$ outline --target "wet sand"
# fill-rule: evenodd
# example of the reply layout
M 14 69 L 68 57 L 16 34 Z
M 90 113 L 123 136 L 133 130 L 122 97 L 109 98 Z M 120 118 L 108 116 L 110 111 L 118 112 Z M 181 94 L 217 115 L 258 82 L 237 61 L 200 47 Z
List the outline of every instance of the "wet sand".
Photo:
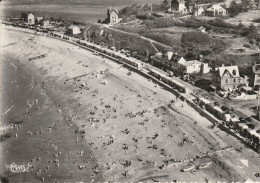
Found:
M 4 125 L 14 124 L 16 125 L 13 129 L 1 131 L 1 135 L 9 133 L 11 137 L 2 140 L 1 145 L 2 152 L 1 153 L 1 173 L 10 170 L 6 167 L 14 162 L 17 165 L 26 165 L 28 164 L 36 166 L 28 172 L 22 173 L 16 173 L 8 171 L 2 176 L 8 178 L 10 182 L 22 182 L 26 181 L 35 182 L 39 182 L 43 179 L 48 182 L 63 181 L 73 180 L 74 181 L 83 181 L 91 182 L 93 180 L 98 181 L 102 181 L 102 176 L 100 175 L 93 177 L 93 172 L 92 168 L 96 166 L 96 161 L 92 154 L 91 150 L 80 133 L 75 133 L 79 128 L 70 122 L 67 117 L 54 100 L 46 94 L 43 83 L 22 68 L 17 59 L 11 55 L 6 56 L 2 59 L 4 74 L 2 85 L 3 83 L 4 92 L 2 92 L 3 104 L 3 109 L 14 107 L 7 113 L 2 118 Z M 78 171 L 80 164 L 87 165 L 87 169 Z
M 31 105 L 38 98 L 38 103 L 28 110 L 30 119 L 23 116 L 22 127 L 17 132 L 11 131 L 12 137 L 0 143 L 4 149 L 5 163 L 10 165 L 13 161 L 18 164 L 30 162 L 36 166 L 33 172 L 13 174 L 0 173 L 12 180 L 19 180 L 33 182 L 45 176 L 45 180 L 78 181 L 88 182 L 92 179 L 110 181 L 197 181 L 202 182 L 206 179 L 212 182 L 217 181 L 244 181 L 248 179 L 257 180 L 254 175 L 259 169 L 259 156 L 253 151 L 244 147 L 238 140 L 216 129 L 208 129 L 211 123 L 186 104 L 179 100 L 173 95 L 149 80 L 133 72 L 130 76 L 127 69 L 115 63 L 95 55 L 87 51 L 60 41 L 17 32 L 11 31 L 5 33 L 4 45 L 16 42 L 16 44 L 5 47 L 2 53 L 8 64 L 10 60 L 29 74 L 25 79 L 28 92 L 20 92 L 26 95 L 18 108 L 22 111 L 26 106 L 27 99 Z M 198 170 L 192 173 L 179 171 L 190 164 L 197 166 L 208 162 L 212 162 L 209 168 Z M 54 155 L 60 152 L 61 154 L 58 158 L 60 163 L 58 168 L 54 162 L 49 165 L 52 171 L 43 172 L 49 160 L 55 160 Z M 47 57 L 29 61 L 29 59 L 46 53 Z M 240 160 L 247 159 L 250 166 L 245 166 Z M 89 74 L 81 78 L 66 80 L 83 74 Z M 40 175 L 35 175 L 38 169 L 42 171 Z M 220 152 L 218 151 L 232 146 L 232 148 Z M 14 132 L 18 134 L 17 138 L 13 137 Z M 13 109 L 14 114 L 19 109 Z M 41 157 L 39 162 L 36 157 Z M 28 132 L 34 132 L 31 136 Z M 6 79 L 7 83 L 12 82 Z

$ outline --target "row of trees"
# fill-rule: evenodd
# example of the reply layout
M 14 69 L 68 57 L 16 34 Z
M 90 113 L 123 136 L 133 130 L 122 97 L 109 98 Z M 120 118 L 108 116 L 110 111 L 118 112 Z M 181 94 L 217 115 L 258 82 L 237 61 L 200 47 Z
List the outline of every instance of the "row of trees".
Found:
M 252 4 L 250 0 L 242 0 L 241 3 L 238 3 L 234 0 L 230 3 L 230 7 L 228 8 L 228 12 L 231 17 L 233 17 L 237 15 L 242 12 L 247 12 L 248 10 L 252 8 Z

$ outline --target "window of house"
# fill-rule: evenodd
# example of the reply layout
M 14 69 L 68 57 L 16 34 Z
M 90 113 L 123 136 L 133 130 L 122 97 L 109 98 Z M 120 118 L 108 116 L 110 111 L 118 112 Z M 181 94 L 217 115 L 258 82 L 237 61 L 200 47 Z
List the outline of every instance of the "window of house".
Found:
M 236 79 L 234 79 L 234 84 L 236 81 Z
M 228 79 L 226 79 L 226 83 L 228 83 Z

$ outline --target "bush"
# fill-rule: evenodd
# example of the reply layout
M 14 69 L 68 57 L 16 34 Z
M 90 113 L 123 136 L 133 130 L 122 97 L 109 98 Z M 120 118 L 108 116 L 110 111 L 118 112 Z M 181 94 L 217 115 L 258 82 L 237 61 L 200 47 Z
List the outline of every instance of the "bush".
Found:
M 217 27 L 226 28 L 236 29 L 237 27 L 237 26 L 226 22 L 223 20 L 218 18 L 213 20 L 208 21 L 208 24 L 212 25 Z
M 258 31 L 254 25 L 251 25 L 247 28 L 242 29 L 244 30 L 241 34 L 241 36 L 245 36 L 246 37 L 250 40 L 259 40 Z
M 210 41 L 209 35 L 198 31 L 191 31 L 193 32 L 189 32 L 183 33 L 181 40 L 181 41 L 183 44 L 190 43 L 208 44 Z
M 260 18 L 256 18 L 258 19 L 254 19 L 252 22 L 260 23 Z
M 250 48 L 251 48 L 251 45 L 247 43 L 246 42 L 243 46 L 243 47 Z
M 154 17 L 153 16 L 146 13 L 147 14 L 138 14 L 137 13 L 136 18 L 143 20 L 148 20 L 146 19 L 153 20 L 156 18 Z
M 179 22 L 177 20 L 169 18 L 157 18 L 153 20 L 147 20 L 143 21 L 142 25 L 143 24 L 145 25 L 149 28 L 160 28 L 171 27 L 177 25 Z

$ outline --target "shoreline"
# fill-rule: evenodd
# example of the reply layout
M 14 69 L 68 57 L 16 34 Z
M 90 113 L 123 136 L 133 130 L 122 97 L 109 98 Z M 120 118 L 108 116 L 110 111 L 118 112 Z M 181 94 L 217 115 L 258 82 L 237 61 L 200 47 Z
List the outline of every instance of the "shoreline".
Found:
M 92 167 L 96 164 L 91 151 L 91 148 L 85 145 L 84 154 L 77 155 L 77 151 L 81 152 L 83 147 L 81 144 L 83 140 L 78 134 L 74 133 L 78 128 L 76 125 L 68 125 L 64 112 L 59 110 L 54 101 L 43 87 L 45 86 L 40 86 L 41 80 L 35 74 L 27 73 L 30 70 L 24 70 L 25 66 L 21 64 L 17 64 L 17 59 L 9 56 L 7 57 L 12 60 L 12 64 L 8 63 L 10 61 L 6 61 L 5 73 L 10 70 L 10 77 L 4 78 L 2 79 L 9 79 L 13 81 L 17 81 L 18 76 L 26 79 L 25 82 L 15 82 L 20 90 L 17 94 L 6 98 L 13 98 L 15 109 L 10 111 L 10 115 L 5 117 L 5 125 L 11 124 L 15 124 L 15 128 L 7 130 L 7 133 L 11 134 L 11 138 L 6 139 L 0 144 L 2 148 L 8 150 L 1 153 L 1 157 L 5 157 L 2 165 L 0 177 L 6 177 L 11 182 L 19 181 L 40 182 L 43 177 L 45 181 L 49 181 L 62 180 L 67 181 L 71 179 L 79 181 L 85 180 L 90 183 L 93 178 L 97 181 L 102 181 L 102 176 L 95 177 L 91 178 L 92 170 L 85 171 L 82 179 L 82 173 L 72 172 L 68 168 L 74 165 L 77 169 L 78 163 L 85 163 Z M 34 167 L 31 171 L 23 173 L 2 172 L 8 170 L 6 165 L 11 165 L 11 163 L 18 165 L 25 165 L 28 163 Z M 63 153 L 56 158 L 60 161 L 58 165 L 54 163 L 55 159 L 54 157 L 55 153 L 72 151 L 73 154 L 69 156 Z M 75 164 L 71 162 L 72 158 L 77 163 Z M 25 104 L 31 103 L 29 107 Z M 13 67 L 16 67 L 15 71 L 13 71 Z M 22 71 L 20 71 L 20 67 L 23 67 Z M 79 139 L 77 144 L 75 139 Z M 18 151 L 20 155 L 16 155 Z M 67 142 L 64 143 L 65 138 Z M 49 167 L 47 171 L 46 167 Z
M 206 130 L 210 122 L 203 118 L 193 109 L 186 104 L 180 101 L 176 101 L 172 106 L 175 111 L 170 110 L 166 110 L 160 107 L 153 109 L 149 112 L 132 118 L 125 115 L 130 112 L 137 111 L 141 111 L 152 106 L 164 105 L 166 103 L 175 98 L 172 94 L 158 87 L 153 83 L 135 73 L 130 76 L 127 76 L 128 69 L 120 68 L 118 64 L 114 63 L 93 55 L 85 50 L 70 46 L 66 43 L 61 43 L 50 38 L 43 39 L 33 35 L 24 36 L 9 32 L 20 40 L 24 40 L 23 44 L 27 45 L 28 49 L 24 49 L 22 55 L 19 55 L 19 51 L 23 48 L 18 45 L 10 46 L 18 49 L 14 51 L 14 54 L 22 58 L 21 62 L 34 73 L 36 73 L 45 83 L 46 88 L 56 101 L 62 109 L 72 119 L 71 123 L 77 125 L 80 131 L 84 130 L 86 135 L 91 142 L 91 149 L 94 151 L 100 166 L 100 171 L 104 176 L 104 180 L 108 181 L 129 180 L 136 181 L 150 174 L 157 175 L 167 173 L 168 177 L 165 179 L 159 177 L 161 181 L 179 179 L 193 180 L 204 181 L 203 177 L 210 175 L 211 180 L 219 180 L 218 176 L 208 170 L 198 172 L 194 175 L 179 172 L 183 165 L 160 170 L 159 166 L 163 165 L 163 161 L 166 157 L 160 158 L 160 149 L 165 149 L 167 153 L 177 159 L 181 159 L 212 151 L 209 147 L 218 150 L 232 144 L 236 148 L 240 148 L 241 144 L 235 139 L 222 132 Z M 77 82 L 72 81 L 64 83 L 65 79 L 72 75 L 99 70 L 105 70 L 104 74 L 100 73 L 91 75 L 83 78 Z M 30 62 L 25 61 L 26 59 L 34 56 L 47 49 L 52 50 L 47 57 Z M 194 146 L 187 144 L 182 147 L 177 146 L 178 142 L 182 140 L 183 133 L 187 134 L 192 142 L 194 142 Z M 226 177 L 217 164 L 214 161 L 214 169 L 226 178 L 222 180 L 232 180 Z M 230 172 L 237 180 L 245 176 L 245 172 L 239 176 L 237 170 Z M 233 152 L 225 152 L 227 157 L 234 156 L 234 161 L 238 159 L 238 154 Z M 159 147 L 157 151 L 155 147 L 150 148 L 149 140 Z M 33 36 L 38 44 L 25 40 Z M 172 134 L 176 138 L 166 141 L 168 134 Z M 124 164 L 126 160 L 131 161 L 133 165 L 125 166 Z M 196 120 L 200 126 L 194 126 L 192 120 Z M 188 113 L 193 115 L 193 119 L 186 118 Z M 239 156 L 251 151 L 246 149 Z M 108 145 L 112 137 L 114 138 L 113 143 Z M 151 138 L 157 133 L 159 138 Z M 152 160 L 154 160 L 155 165 L 148 163 Z M 228 163 L 228 166 L 234 167 L 233 164 Z M 49 41 L 52 45 L 45 46 Z M 143 159 L 141 163 L 137 158 Z M 199 136 L 198 132 L 204 134 Z M 127 143 L 127 150 L 124 144 Z M 252 165 L 252 170 L 256 167 Z M 4 49 L 11 50 L 8 47 Z M 224 158 L 223 161 L 230 158 Z M 106 80 L 106 84 L 102 83 Z M 133 137 L 137 142 L 133 141 Z M 216 132 L 220 137 L 215 134 Z

